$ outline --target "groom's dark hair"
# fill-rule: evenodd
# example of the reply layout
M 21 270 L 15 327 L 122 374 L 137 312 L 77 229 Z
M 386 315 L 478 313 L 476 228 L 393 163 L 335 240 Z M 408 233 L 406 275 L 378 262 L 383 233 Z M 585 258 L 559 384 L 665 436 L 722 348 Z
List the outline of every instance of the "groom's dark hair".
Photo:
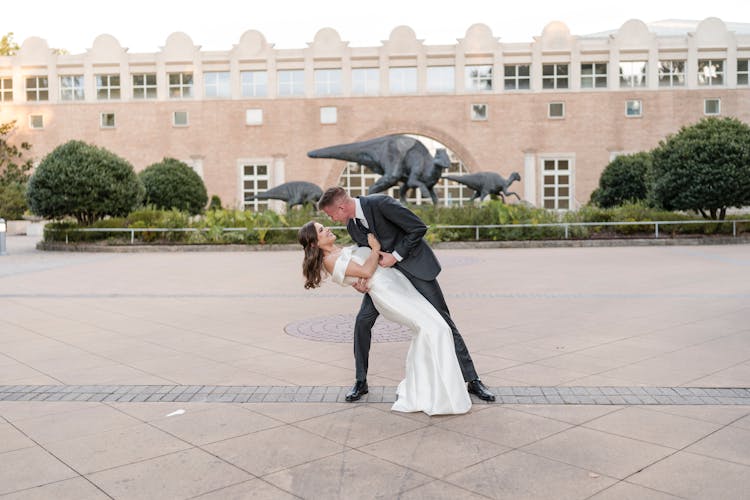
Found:
M 346 190 L 341 187 L 337 186 L 335 187 L 331 187 L 326 190 L 321 197 L 318 202 L 318 209 L 322 210 L 323 209 L 332 205 L 336 202 L 341 198 L 347 196 Z

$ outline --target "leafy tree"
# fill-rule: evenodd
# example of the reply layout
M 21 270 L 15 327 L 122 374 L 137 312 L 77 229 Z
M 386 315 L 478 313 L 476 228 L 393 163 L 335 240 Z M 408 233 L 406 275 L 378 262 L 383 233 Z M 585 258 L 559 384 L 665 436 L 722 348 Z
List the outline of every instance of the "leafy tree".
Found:
M 160 162 L 151 165 L 138 174 L 145 188 L 145 203 L 168 210 L 174 208 L 196 215 L 203 212 L 208 200 L 206 188 L 200 176 L 184 162 L 171 158 L 165 158 Z
M 0 39 L 0 56 L 11 56 L 15 54 L 19 49 L 18 44 L 13 41 L 14 32 L 9 32 Z
M 139 205 L 143 196 L 143 188 L 129 162 L 105 149 L 79 141 L 69 141 L 55 149 L 44 158 L 29 181 L 27 196 L 31 209 L 35 214 L 50 218 L 75 217 L 79 223 L 88 225 L 107 216 L 125 216 Z
M 652 187 L 650 195 L 657 206 L 670 210 L 694 210 L 706 218 L 724 220 L 727 207 L 739 207 L 750 205 L 750 126 L 734 118 L 723 118 L 709 117 L 691 126 L 682 127 L 679 133 L 666 137 L 653 152 Z
M 599 187 L 591 194 L 591 202 L 603 208 L 608 208 L 621 205 L 628 202 L 634 202 L 646 199 L 648 194 L 647 183 L 647 173 L 651 165 L 651 154 L 647 152 L 634 153 L 636 154 L 618 156 L 606 166 L 599 180 Z
M 9 138 L 15 126 L 15 121 L 0 124 L 0 217 L 7 219 L 19 219 L 27 209 L 25 196 L 26 186 L 32 167 L 32 159 L 23 159 L 24 154 L 30 150 L 31 146 L 24 141 L 19 145 L 11 144 Z

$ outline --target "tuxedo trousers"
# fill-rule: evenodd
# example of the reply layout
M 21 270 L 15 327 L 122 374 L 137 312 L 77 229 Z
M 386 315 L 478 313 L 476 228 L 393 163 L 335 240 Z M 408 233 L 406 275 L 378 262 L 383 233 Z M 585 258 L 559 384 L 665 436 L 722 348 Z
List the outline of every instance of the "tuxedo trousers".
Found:
M 451 317 L 441 289 L 437 280 L 422 280 L 401 269 L 400 270 L 419 292 L 433 305 L 449 326 L 452 332 L 455 350 L 464 380 L 468 382 L 478 378 L 473 362 L 464 341 Z M 369 354 L 371 343 L 371 330 L 379 314 L 368 294 L 364 294 L 363 300 L 359 311 L 356 317 L 353 337 L 353 342 L 355 362 L 356 380 L 361 381 L 366 380 L 369 362 Z

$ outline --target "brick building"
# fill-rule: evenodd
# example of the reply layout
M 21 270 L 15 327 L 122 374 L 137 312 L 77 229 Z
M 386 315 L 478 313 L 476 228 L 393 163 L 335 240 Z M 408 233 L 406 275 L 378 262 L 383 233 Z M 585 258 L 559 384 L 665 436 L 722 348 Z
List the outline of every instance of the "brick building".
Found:
M 750 123 L 750 88 L 748 81 L 750 26 L 709 18 L 702 21 L 627 22 L 617 30 L 584 36 L 572 35 L 564 24 L 553 21 L 530 43 L 503 43 L 484 24 L 475 24 L 453 45 L 425 45 L 408 26 L 397 27 L 379 47 L 350 47 L 332 28 L 321 29 L 306 49 L 276 49 L 257 31 L 248 31 L 227 51 L 201 51 L 185 33 L 173 33 L 158 53 L 131 53 L 110 35 L 99 35 L 85 54 L 58 55 L 40 38 L 27 38 L 15 56 L 0 57 L 0 123 L 16 119 L 19 126 L 12 140 L 31 142 L 37 160 L 67 140 L 76 139 L 100 145 L 129 160 L 138 171 L 166 156 L 188 162 L 204 179 L 210 194 L 218 194 L 225 205 L 255 209 L 267 202 L 244 202 L 244 197 L 287 181 L 306 180 L 324 187 L 340 183 L 358 195 L 378 177 L 359 166 L 333 160 L 310 160 L 307 150 L 395 133 L 418 135 L 430 149 L 446 147 L 451 155 L 453 172 L 495 171 L 506 177 L 516 170 L 523 180 L 513 188 L 532 205 L 571 210 L 587 202 L 603 168 L 617 155 L 651 149 L 665 136 L 708 115 L 733 116 Z M 451 181 L 441 180 L 437 190 L 442 204 L 464 203 L 472 193 Z

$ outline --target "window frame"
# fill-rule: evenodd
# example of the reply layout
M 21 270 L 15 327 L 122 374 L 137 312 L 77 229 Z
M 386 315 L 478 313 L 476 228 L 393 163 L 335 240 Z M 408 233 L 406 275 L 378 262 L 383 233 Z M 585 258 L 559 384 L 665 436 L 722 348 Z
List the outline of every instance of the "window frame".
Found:
M 69 75 L 59 75 L 60 95 L 60 100 L 67 102 L 76 102 L 85 100 L 85 83 L 83 74 L 73 74 Z
M 618 66 L 619 86 L 622 89 L 646 88 L 648 84 L 648 60 L 634 60 L 632 61 L 620 61 Z M 636 65 L 640 65 L 640 69 L 643 69 L 637 75 L 634 71 Z M 626 75 L 624 71 L 625 67 L 631 69 Z
M 305 95 L 305 69 L 282 69 L 277 71 L 277 95 L 280 97 L 301 97 Z
M 687 63 L 687 61 L 683 59 L 660 59 L 658 63 L 658 80 L 659 87 L 665 88 L 684 87 L 686 84 L 686 74 L 685 70 Z M 681 67 L 679 68 L 675 67 L 678 63 Z
M 314 75 L 315 95 L 318 97 L 325 97 L 338 96 L 342 95 L 342 70 L 339 68 L 331 68 L 327 69 L 314 69 Z
M 158 96 L 157 73 L 131 73 L 132 94 L 133 100 L 147 100 L 156 99 Z M 136 79 L 140 77 L 144 81 L 141 83 L 136 83 Z M 149 83 L 151 79 L 154 83 Z M 142 96 L 138 94 L 142 92 Z
M 268 72 L 265 70 L 245 70 L 240 72 L 241 94 L 243 98 L 262 98 L 268 96 Z
M 570 88 L 570 63 L 547 63 L 542 65 L 542 90 L 565 90 Z
M 207 99 L 227 99 L 231 98 L 231 73 L 228 71 L 207 71 L 203 73 L 203 87 L 204 97 Z
M 120 100 L 122 95 L 120 79 L 120 74 L 95 74 L 96 96 L 97 100 Z M 116 78 L 117 83 L 113 85 L 112 80 Z M 101 96 L 104 91 L 106 97 Z M 112 93 L 116 93 L 116 96 L 113 97 Z M 103 83 L 106 78 L 106 85 Z
M 710 87 L 725 86 L 725 73 L 726 59 L 698 59 L 697 85 L 700 87 Z M 718 63 L 719 68 L 717 70 L 715 65 L 711 63 Z M 713 65 L 713 75 L 711 70 L 707 70 Z M 714 84 L 714 80 L 718 80 L 718 82 Z
M 352 81 L 351 95 L 355 96 L 377 96 L 380 92 L 380 69 L 376 67 L 368 67 L 364 68 L 353 68 L 351 73 Z
M 440 94 L 450 94 L 455 92 L 455 66 L 443 65 L 435 65 L 433 66 L 428 66 L 426 74 L 427 78 L 426 82 L 427 90 L 426 88 L 427 93 Z
M 566 107 L 564 101 L 553 101 L 548 103 L 548 111 L 547 118 L 550 119 L 557 120 L 564 119 L 566 114 Z M 553 106 L 559 106 L 560 111 L 560 115 L 553 115 Z
M 531 90 L 531 64 L 512 64 L 504 65 L 503 76 L 504 90 L 509 91 L 522 91 Z M 521 74 L 520 68 L 526 68 L 528 74 L 526 75 Z M 509 69 L 513 69 L 512 74 L 509 74 Z M 520 84 L 525 81 L 526 87 Z
M 13 78 L 9 76 L 2 76 L 0 79 L 0 102 L 13 102 Z
M 418 71 L 416 66 L 405 66 L 401 67 L 389 67 L 389 93 L 392 95 L 415 95 L 418 91 Z
M 572 210 L 574 202 L 574 158 L 569 156 L 561 155 L 540 156 L 540 162 L 541 206 L 546 209 L 552 210 L 565 211 Z M 555 167 L 551 169 L 546 169 L 548 162 L 552 162 Z M 567 183 L 562 183 L 558 181 L 563 177 L 567 177 Z M 547 184 L 547 181 L 550 176 L 553 180 L 553 184 Z M 547 194 L 547 188 L 554 190 L 552 195 Z M 566 162 L 566 168 L 559 168 L 562 162 Z M 567 195 L 561 194 L 563 189 L 567 189 Z M 563 199 L 566 206 L 560 206 Z M 547 206 L 550 201 L 552 206 Z
M 592 89 L 592 90 L 604 88 L 604 89 L 608 88 L 608 62 L 596 61 L 589 62 L 582 62 L 580 65 L 581 73 L 580 78 L 580 83 L 581 89 Z M 584 72 L 584 66 L 591 66 L 591 74 L 585 74 Z M 590 81 L 591 85 L 589 86 L 584 85 L 584 81 Z M 596 71 L 600 70 L 603 65 L 603 73 Z M 601 86 L 600 83 L 604 83 Z
M 189 99 L 193 97 L 194 85 L 194 74 L 191 72 L 171 72 L 167 74 L 169 99 Z M 176 76 L 178 81 L 172 81 Z
M 639 118 L 643 116 L 643 103 L 641 99 L 627 99 L 625 102 L 625 116 L 628 118 Z M 631 106 L 631 104 L 634 104 L 637 103 L 637 106 Z M 637 109 L 637 113 L 635 113 L 636 107 Z
M 270 174 L 272 165 L 271 161 L 259 160 L 241 160 L 238 162 L 239 168 L 239 182 L 240 204 L 242 210 L 248 210 L 248 207 L 252 207 L 252 211 L 256 212 L 269 209 L 270 205 L 270 200 L 257 199 L 251 200 L 245 200 L 248 195 L 254 196 L 268 191 L 271 187 L 271 178 Z M 246 188 L 246 182 L 250 182 L 254 185 L 252 189 Z M 247 167 L 252 167 L 253 173 L 247 174 Z M 265 169 L 264 173 L 258 173 L 259 166 Z
M 472 93 L 480 93 L 493 92 L 494 88 L 494 84 L 493 65 L 467 65 L 464 67 L 465 87 L 465 91 Z M 474 69 L 477 73 L 474 75 L 470 74 Z
M 172 126 L 176 128 L 185 128 L 190 126 L 189 116 L 189 112 L 185 110 L 178 110 L 172 112 Z M 178 113 L 184 114 L 185 119 L 185 123 L 178 123 L 177 120 Z
M 28 102 L 40 102 L 49 101 L 49 77 L 45 75 L 33 75 L 24 77 L 26 100 Z M 29 99 L 29 95 L 31 91 L 36 98 Z M 32 79 L 34 83 L 34 86 L 30 88 L 29 83 Z M 45 83 L 42 87 L 41 83 Z
M 703 114 L 706 116 L 721 116 L 721 98 L 704 98 Z M 716 103 L 716 112 L 709 112 L 708 109 L 709 103 Z
M 100 112 L 99 128 L 108 130 L 116 128 L 116 114 L 113 112 Z M 110 116 L 112 117 L 112 125 L 105 124 L 105 117 Z

